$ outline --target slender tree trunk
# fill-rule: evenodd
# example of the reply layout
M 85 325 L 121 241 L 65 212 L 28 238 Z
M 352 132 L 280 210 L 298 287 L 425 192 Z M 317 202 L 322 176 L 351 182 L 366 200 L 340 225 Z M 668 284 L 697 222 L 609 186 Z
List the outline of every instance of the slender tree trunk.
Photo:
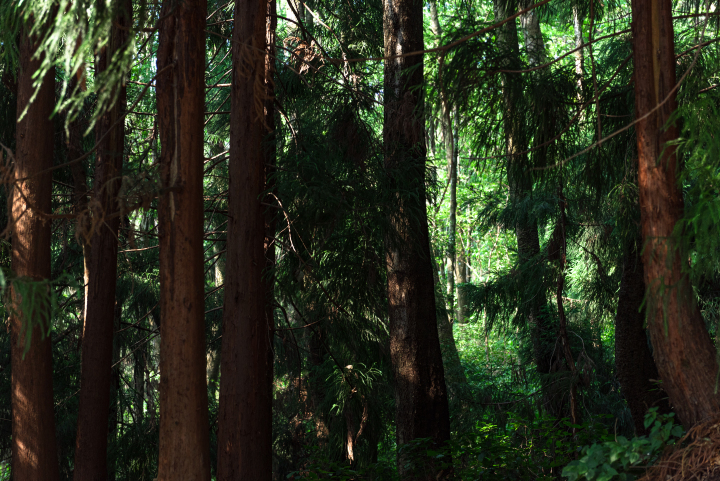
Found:
M 229 215 L 223 327 L 218 446 L 218 480 L 270 480 L 272 473 L 272 313 L 266 306 L 271 283 L 263 277 L 266 264 L 266 219 L 261 197 L 266 187 L 265 161 L 268 156 L 262 142 L 267 132 L 265 110 L 267 93 L 265 83 L 266 64 L 267 0 L 237 0 L 235 6 L 235 25 L 233 33 L 233 78 L 231 94 L 230 147 L 229 173 L 230 181 L 228 204 Z
M 508 156 L 508 182 L 512 201 L 518 203 L 532 194 L 533 180 L 526 154 L 518 154 L 526 149 L 527 142 L 523 134 L 524 126 L 520 120 L 517 111 L 522 95 L 517 74 L 503 74 L 503 94 L 505 106 L 504 127 L 506 138 L 506 152 Z M 528 323 L 531 329 L 531 337 L 533 348 L 533 354 L 538 373 L 543 374 L 550 374 L 551 366 L 552 346 L 548 346 L 546 338 L 550 337 L 550 330 L 545 316 L 541 314 L 544 301 L 534 293 L 529 301 Z M 518 262 L 522 265 L 537 259 L 540 253 L 540 245 L 536 220 L 526 219 L 524 214 L 515 226 L 515 231 L 518 248 Z M 519 65 L 519 55 L 517 25 L 511 20 L 498 29 L 498 44 L 505 53 L 507 66 L 514 68 Z M 495 19 L 506 19 L 512 12 L 505 8 L 507 4 L 504 0 L 494 0 Z M 545 404 L 548 410 L 553 412 L 546 394 Z M 532 44 L 534 36 L 527 32 L 528 39 Z M 527 49 L 531 52 L 539 55 L 539 49 Z
M 59 480 L 59 469 L 55 431 L 53 395 L 51 342 L 49 330 L 51 324 L 49 303 L 46 298 L 35 302 L 32 319 L 21 311 L 22 291 L 27 292 L 31 282 L 48 280 L 51 273 L 51 224 L 46 217 L 51 210 L 52 174 L 46 170 L 53 166 L 53 145 L 54 127 L 50 117 L 53 111 L 55 96 L 55 69 L 48 71 L 32 104 L 30 100 L 34 92 L 33 76 L 43 60 L 32 56 L 37 52 L 38 38 L 29 36 L 30 25 L 25 25 L 20 38 L 20 69 L 18 75 L 17 108 L 18 118 L 24 113 L 16 128 L 15 184 L 12 191 L 12 205 L 10 220 L 13 226 L 11 266 L 23 287 L 13 285 L 11 297 L 14 313 L 10 319 L 12 376 L 11 382 L 12 422 L 12 474 L 15 481 Z M 27 345 L 26 330 L 32 325 L 30 345 Z
M 441 131 L 445 148 L 450 198 L 449 231 L 447 253 L 448 266 L 447 285 L 448 300 L 447 305 L 447 314 L 452 325 L 454 317 L 456 282 L 456 268 L 457 264 L 456 241 L 457 183 L 457 152 L 455 151 L 457 140 L 454 135 L 458 132 L 456 123 L 454 132 L 450 105 L 447 98 L 447 93 L 443 81 L 444 58 L 442 54 L 439 59 L 440 79 Z M 436 45 L 440 45 L 442 30 L 439 20 L 436 1 L 430 1 L 430 13 L 431 31 L 437 39 Z M 443 295 L 443 304 L 446 301 Z M 457 109 L 455 115 L 457 122 Z
M 716 415 L 720 410 L 720 394 L 715 389 L 718 370 L 716 352 L 694 299 L 689 277 L 683 270 L 683 260 L 673 237 L 674 226 L 683 217 L 683 197 L 677 181 L 678 162 L 675 147 L 666 143 L 677 139 L 678 131 L 675 125 L 665 128 L 666 123 L 677 109 L 676 95 L 672 90 L 676 84 L 671 0 L 632 0 L 635 73 L 634 80 L 637 118 L 649 115 L 636 124 L 639 164 L 639 188 L 642 230 L 644 246 L 643 257 L 645 280 L 648 289 L 647 322 L 654 350 L 655 361 L 672 405 L 686 427 Z M 662 106 L 650 113 L 658 105 Z
M 453 262 L 455 289 L 455 317 L 456 322 L 463 323 L 465 320 L 466 298 L 465 293 L 457 286 L 466 282 L 467 278 L 465 274 L 464 253 L 462 239 L 460 239 L 460 249 L 458 255 L 458 238 L 457 215 L 457 187 L 459 172 L 459 131 L 460 117 L 458 108 L 454 105 L 453 112 L 454 119 L 452 141 L 453 139 L 452 160 L 451 197 L 451 225 L 454 257 Z
M 388 278 L 390 348 L 395 381 L 396 433 L 398 448 L 417 438 L 432 438 L 435 443 L 444 444 L 450 437 L 448 402 L 438 334 L 425 196 L 425 155 L 422 92 L 416 88 L 423 84 L 422 56 L 393 57 L 385 60 L 384 96 L 385 104 L 383 133 L 385 154 L 385 167 L 394 204 L 389 218 L 391 229 L 386 238 L 386 255 Z M 384 1 L 384 45 L 386 57 L 423 49 L 423 4 L 414 0 Z M 407 472 L 403 458 L 398 457 L 398 467 L 402 479 L 436 479 L 445 475 L 431 469 L 420 474 Z
M 206 356 L 207 364 L 207 379 L 210 399 L 215 402 L 218 390 L 218 383 L 220 371 L 220 353 L 218 347 L 219 343 L 213 343 L 209 348 Z M 214 267 L 215 287 L 224 286 L 225 261 L 225 242 L 215 242 L 213 245 L 213 252 L 216 257 Z M 211 339 L 216 339 L 222 327 L 213 326 L 211 335 Z M 215 153 L 222 152 L 224 148 Z
M 539 20 L 536 10 L 531 10 L 520 16 L 521 24 L 523 30 L 525 47 L 528 54 L 529 63 L 531 67 L 537 66 L 543 64 L 546 60 L 546 51 L 543 38 Z M 533 1 L 521 0 L 520 3 L 521 8 L 525 9 L 533 4 Z
M 98 148 L 93 196 L 100 207 L 94 214 L 92 221 L 94 227 L 90 241 L 83 251 L 90 254 L 85 257 L 87 278 L 86 297 L 82 350 L 81 385 L 76 443 L 74 481 L 106 479 L 108 472 L 107 460 L 108 426 L 112 372 L 113 335 L 115 314 L 115 297 L 117 273 L 117 239 L 120 220 L 116 197 L 120 187 L 120 179 L 125 143 L 123 113 L 126 108 L 126 89 L 121 85 L 117 103 L 99 118 L 96 130 L 96 139 L 106 136 Z M 114 25 L 111 29 L 109 43 L 98 57 L 97 69 L 99 73 L 106 70 L 113 55 L 121 50 L 127 40 L 128 28 L 131 23 L 132 5 L 130 1 L 123 0 Z
M 432 262 L 437 314 L 438 333 L 442 356 L 446 382 L 452 395 L 453 385 L 467 383 L 466 375 L 461 363 L 453 333 L 453 327 L 443 303 L 443 294 L 434 256 Z
M 567 248 L 566 229 L 567 222 L 566 213 L 566 201 L 560 186 L 559 193 L 559 204 L 560 216 L 548 248 L 548 257 L 550 261 L 555 262 L 557 271 L 556 297 L 559 325 L 559 335 L 566 363 L 572 375 L 569 388 L 570 417 L 573 424 L 579 424 L 579 420 L 577 388 L 578 377 L 577 368 L 571 348 L 567 328 L 567 318 L 565 312 L 563 298 L 567 261 L 566 252 Z M 577 428 L 572 428 L 574 434 Z
M 275 76 L 277 16 L 277 5 L 276 0 L 267 0 L 265 70 L 264 84 L 265 88 L 264 110 L 265 134 L 263 149 L 266 189 L 271 194 L 265 195 L 265 204 L 272 207 L 266 207 L 264 216 L 265 228 L 264 250 L 266 271 L 263 278 L 266 292 L 265 301 L 265 313 L 267 325 L 271 328 L 268 334 L 270 351 L 269 358 L 270 365 L 268 377 L 270 400 L 269 414 L 271 423 L 272 415 L 274 351 L 275 321 L 275 280 L 274 271 L 276 264 L 276 200 L 277 190 L 274 176 L 276 163 L 277 149 L 277 142 L 274 80 Z M 272 453 L 267 454 L 272 458 Z
M 440 90 L 441 100 L 441 125 L 448 168 L 450 197 L 448 256 L 449 263 L 447 291 L 450 296 L 445 315 L 451 326 L 455 317 L 461 322 L 464 318 L 465 296 L 456 289 L 456 280 L 460 277 L 457 256 L 457 189 L 458 167 L 458 133 L 459 115 L 457 107 L 454 108 L 453 117 L 444 86 L 441 82 Z M 437 10 L 437 2 L 433 1 L 430 4 L 430 13 L 431 29 L 434 35 L 438 38 L 437 45 L 439 45 L 442 31 Z M 442 69 L 444 65 L 444 57 L 440 57 L 439 68 Z M 457 316 L 450 316 L 454 309 L 457 303 Z M 436 298 L 436 302 L 441 299 L 445 306 L 445 297 L 443 294 L 440 298 Z M 454 116 L 455 122 L 451 122 Z
M 160 157 L 162 190 L 159 207 L 161 315 L 160 382 L 160 428 L 158 480 L 210 480 L 208 404 L 205 359 L 203 220 L 203 186 L 205 70 L 205 18 L 207 10 L 206 0 L 165 0 L 162 7 L 158 53 L 157 105 L 161 147 Z
M 89 281 L 87 262 L 89 255 L 88 243 L 85 235 L 88 230 L 86 226 L 88 199 L 87 174 L 85 162 L 80 161 L 72 163 L 70 167 L 73 182 L 74 214 L 76 218 L 76 237 L 82 249 L 84 274 L 83 278 L 85 288 L 83 294 L 82 305 L 86 306 L 87 288 Z M 82 156 L 82 135 L 81 118 L 76 118 L 68 125 L 68 136 L 66 141 L 67 151 L 67 161 L 72 161 Z M 83 80 L 84 67 L 70 81 L 69 91 L 74 91 L 79 82 Z M 86 311 L 84 306 L 82 316 L 84 326 Z
M 135 352 L 133 356 L 133 383 L 134 383 L 133 410 L 134 422 L 137 427 L 141 427 L 143 422 L 145 397 L 145 381 L 146 355 L 145 344 L 140 349 Z
M 448 157 L 450 201 L 448 244 L 448 256 L 449 260 L 448 273 L 448 290 L 450 297 L 450 308 L 447 313 L 451 316 L 451 322 L 456 319 L 455 309 L 457 306 L 456 298 L 457 244 L 457 158 L 454 148 L 455 143 L 451 132 L 453 131 L 450 116 L 448 113 L 447 118 L 448 126 L 446 130 L 450 141 L 445 143 L 451 147 L 447 152 Z
M 583 45 L 583 26 L 584 20 L 578 3 L 574 3 L 572 9 L 575 46 L 577 49 Z M 584 55 L 582 49 L 581 49 L 574 52 L 575 64 L 575 72 L 578 77 L 578 85 L 581 90 L 582 88 L 582 78 L 584 74 Z
M 640 435 L 648 433 L 643 423 L 645 414 L 650 407 L 659 406 L 663 412 L 669 411 L 665 396 L 650 380 L 659 378 L 657 369 L 648 345 L 648 339 L 644 325 L 645 319 L 645 311 L 643 304 L 645 293 L 644 271 L 639 251 L 641 242 L 639 238 L 637 244 L 628 247 L 624 256 L 615 327 L 615 359 L 617 376 L 621 386 L 621 390 L 626 400 L 634 422 L 636 434 Z

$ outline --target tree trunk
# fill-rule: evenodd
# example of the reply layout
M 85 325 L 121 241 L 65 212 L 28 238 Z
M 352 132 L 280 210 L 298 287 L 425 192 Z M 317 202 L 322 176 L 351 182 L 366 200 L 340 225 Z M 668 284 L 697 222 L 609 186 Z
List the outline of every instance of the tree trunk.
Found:
M 422 55 L 385 59 L 384 94 L 385 105 L 383 133 L 387 179 L 394 204 L 390 208 L 390 231 L 385 239 L 388 283 L 390 350 L 395 382 L 396 432 L 398 448 L 417 438 L 431 438 L 436 444 L 444 444 L 450 437 L 449 413 L 445 380 L 437 328 L 436 311 L 428 233 L 425 188 L 425 156 L 422 92 L 416 88 L 423 84 Z M 384 1 L 384 50 L 387 57 L 423 49 L 423 4 L 414 0 Z M 436 475 L 445 476 L 432 467 L 420 474 L 406 471 L 404 459 L 398 456 L 398 468 L 402 479 L 436 479 Z
M 94 214 L 92 221 L 94 226 L 89 245 L 84 247 L 87 278 L 86 297 L 82 350 L 81 385 L 76 443 L 74 481 L 106 479 L 108 472 L 107 459 L 108 425 L 112 371 L 113 336 L 115 313 L 115 297 L 117 273 L 117 239 L 120 220 L 116 197 L 119 190 L 125 142 L 124 121 L 118 122 L 126 108 L 126 89 L 121 85 L 117 103 L 99 118 L 96 129 L 96 139 L 106 136 L 98 146 L 93 196 L 100 207 Z M 131 21 L 132 5 L 130 1 L 124 0 L 110 33 L 109 43 L 98 57 L 97 72 L 105 71 L 113 55 L 121 50 L 126 42 Z
M 120 366 L 118 365 L 120 360 L 120 349 L 118 336 L 113 336 L 112 353 L 110 396 L 109 423 L 108 430 L 108 442 L 112 443 L 116 442 L 118 435 L 118 423 L 121 410 L 120 395 L 121 397 L 120 376 Z M 114 318 L 114 329 L 115 333 L 119 329 L 122 312 L 121 306 L 116 303 Z M 114 463 L 108 466 L 108 481 L 115 481 L 116 477 L 117 465 Z
M 565 272 L 567 265 L 567 250 L 566 227 L 567 223 L 566 208 L 567 203 L 563 195 L 561 178 L 559 192 L 558 191 L 560 216 L 548 246 L 548 259 L 554 263 L 557 271 L 556 290 L 556 300 L 558 312 L 559 335 L 566 364 L 571 372 L 569 391 L 570 417 L 572 424 L 579 424 L 579 418 L 577 394 L 577 383 L 579 379 L 577 368 L 571 349 L 568 333 L 567 318 L 565 313 L 563 297 L 565 281 Z M 573 427 L 573 434 L 577 429 Z
M 638 244 L 628 247 L 624 256 L 615 327 L 615 361 L 618 380 L 634 421 L 636 435 L 648 434 L 644 424 L 644 415 L 650 407 L 659 406 L 664 413 L 669 410 L 664 394 L 650 381 L 658 379 L 658 371 L 649 348 L 645 326 L 645 310 L 643 304 L 645 293 L 644 270 L 638 249 L 641 242 L 638 238 Z
M 161 314 L 160 385 L 160 428 L 158 481 L 182 480 L 210 480 L 208 406 L 205 361 L 203 218 L 203 186 L 205 70 L 205 18 L 207 10 L 206 0 L 165 0 L 162 7 L 158 53 L 157 105 L 161 147 L 160 157 L 162 192 L 159 205 Z
M 506 152 L 508 156 L 508 180 L 511 200 L 517 204 L 532 194 L 533 180 L 526 154 L 518 154 L 526 149 L 527 142 L 523 135 L 524 126 L 518 118 L 517 107 L 521 99 L 520 82 L 518 74 L 506 74 L 502 78 L 505 109 L 503 122 L 506 139 Z M 545 297 L 534 293 L 527 301 L 529 306 L 527 316 L 530 328 L 534 360 L 538 371 L 541 375 L 551 373 L 552 342 L 548 345 L 550 329 L 542 312 Z M 521 215 L 515 227 L 518 250 L 518 263 L 522 265 L 537 259 L 540 253 L 540 245 L 536 220 L 528 220 L 526 215 Z M 498 45 L 505 53 L 505 64 L 510 68 L 517 68 L 519 64 L 518 34 L 515 21 L 509 21 L 498 29 Z M 494 0 L 495 19 L 506 19 L 512 12 L 506 8 L 507 3 L 503 0 Z M 545 404 L 548 410 L 552 412 L 546 394 Z M 528 31 L 528 37 L 532 42 L 532 36 Z M 538 55 L 538 49 L 530 50 Z
M 446 382 L 452 395 L 453 385 L 467 383 L 466 375 L 461 363 L 453 333 L 453 327 L 446 310 L 444 308 L 442 288 L 435 263 L 435 258 L 433 257 L 432 262 L 437 314 L 438 333 L 442 356 Z
M 266 264 L 266 219 L 261 197 L 266 187 L 265 163 L 267 152 L 262 142 L 267 131 L 264 108 L 267 95 L 265 84 L 266 62 L 267 1 L 258 0 L 237 0 L 235 7 L 235 27 L 233 33 L 233 76 L 231 99 L 230 141 L 227 256 L 224 305 L 218 443 L 218 480 L 270 480 L 272 473 L 272 327 L 271 310 L 267 310 L 267 296 L 272 284 L 263 277 Z
M 265 189 L 270 193 L 265 196 L 265 204 L 264 223 L 265 235 L 263 248 L 264 252 L 266 271 L 263 278 L 265 286 L 265 316 L 266 322 L 270 329 L 268 333 L 269 364 L 266 382 L 270 397 L 268 410 L 265 414 L 272 425 L 273 376 L 274 358 L 275 316 L 275 285 L 276 247 L 275 240 L 277 233 L 276 224 L 277 206 L 276 197 L 277 193 L 275 176 L 275 167 L 277 163 L 277 141 L 274 80 L 276 70 L 275 65 L 276 57 L 277 5 L 276 0 L 267 0 L 265 68 L 265 76 L 264 81 L 265 91 L 264 108 L 265 134 L 263 149 L 265 176 Z M 270 458 L 269 462 L 272 466 L 272 447 L 264 454 Z M 272 426 L 266 428 L 272 433 Z
M 580 48 L 583 44 L 583 24 L 584 20 L 578 3 L 574 3 L 572 8 L 575 48 Z M 575 72 L 578 77 L 578 86 L 582 91 L 582 78 L 584 74 L 584 55 L 582 49 L 581 49 L 574 52 L 575 64 Z
M 453 119 L 454 117 L 452 140 L 453 138 L 452 161 L 451 196 L 451 220 L 452 240 L 453 262 L 455 290 L 454 294 L 455 298 L 455 322 L 463 323 L 465 321 L 466 299 L 465 293 L 457 286 L 466 282 L 467 278 L 465 274 L 464 250 L 461 238 L 460 243 L 460 249 L 458 254 L 457 199 L 457 186 L 459 171 L 459 131 L 460 117 L 458 108 L 456 105 L 453 109 Z
M 529 65 L 533 67 L 543 64 L 546 60 L 546 51 L 543 38 L 539 20 L 536 10 L 530 10 L 520 16 L 521 24 L 523 30 L 525 47 L 528 55 Z M 527 8 L 533 4 L 533 1 L 521 0 L 520 4 L 522 9 Z
M 15 481 L 59 480 L 59 469 L 55 431 L 53 394 L 51 341 L 49 331 L 51 323 L 47 287 L 29 283 L 48 280 L 51 273 L 51 224 L 46 217 L 51 210 L 52 174 L 47 170 L 53 166 L 53 148 L 54 126 L 50 118 L 54 108 L 55 92 L 55 72 L 52 68 L 46 75 L 34 101 L 29 103 L 34 92 L 33 75 L 40 66 L 43 58 L 31 58 L 37 52 L 38 38 L 29 36 L 30 25 L 25 25 L 20 38 L 20 69 L 18 74 L 17 111 L 18 118 L 24 113 L 16 128 L 15 183 L 12 192 L 12 205 L 10 220 L 13 226 L 11 264 L 17 279 L 11 292 L 14 314 L 10 319 L 12 376 L 11 382 L 12 422 L 12 474 Z M 29 296 L 29 289 L 41 290 L 39 298 L 25 300 L 33 303 L 33 314 L 25 316 L 22 311 L 22 292 Z M 32 335 L 29 346 L 27 335 L 28 327 Z
M 644 246 L 643 257 L 645 280 L 648 289 L 647 322 L 653 346 L 655 361 L 672 405 L 684 425 L 688 427 L 718 414 L 720 410 L 720 393 L 715 392 L 718 368 L 716 352 L 694 299 L 689 277 L 683 270 L 683 259 L 673 236 L 675 225 L 683 217 L 683 197 L 677 181 L 678 164 L 675 147 L 666 143 L 677 140 L 678 130 L 675 124 L 666 129 L 665 125 L 677 109 L 676 95 L 672 90 L 676 85 L 673 29 L 672 22 L 672 2 L 668 0 L 632 0 L 635 73 L 634 79 L 635 91 L 636 119 L 648 115 L 636 125 L 639 165 L 639 188 L 642 230 Z M 662 106 L 651 113 L 658 104 Z
M 457 138 L 457 108 L 455 114 L 456 122 L 454 131 L 450 105 L 447 98 L 447 93 L 442 81 L 444 64 L 444 55 L 439 57 L 440 81 L 441 125 L 441 131 L 445 148 L 450 196 L 449 231 L 447 251 L 448 264 L 447 287 L 448 298 L 446 314 L 451 324 L 454 318 L 457 262 L 456 239 L 457 228 L 456 224 L 457 200 L 457 154 L 456 150 Z M 436 1 L 430 1 L 430 10 L 431 31 L 437 39 L 437 47 L 441 44 L 442 30 L 439 20 Z M 445 295 L 442 301 L 445 305 Z

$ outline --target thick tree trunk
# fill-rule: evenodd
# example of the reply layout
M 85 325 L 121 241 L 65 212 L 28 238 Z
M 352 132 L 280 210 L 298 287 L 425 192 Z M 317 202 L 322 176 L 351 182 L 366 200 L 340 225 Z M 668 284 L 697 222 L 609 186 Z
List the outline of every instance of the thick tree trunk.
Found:
M 205 83 L 205 18 L 207 10 L 206 0 L 165 0 L 162 7 L 158 53 L 157 106 L 161 145 L 161 170 L 162 192 L 159 205 L 161 314 L 160 383 L 160 428 L 158 480 L 210 480 L 208 408 L 205 361 L 203 218 L 203 146 Z
M 229 215 L 224 307 L 218 443 L 218 480 L 270 480 L 272 473 L 272 312 L 267 306 L 271 282 L 263 277 L 266 264 L 266 218 L 261 196 L 266 186 L 265 162 L 267 154 L 263 142 L 266 132 L 265 108 L 267 94 L 265 84 L 266 58 L 267 2 L 260 0 L 238 0 L 235 5 L 235 25 L 233 35 L 233 78 L 231 96 L 230 150 L 229 171 L 230 183 L 228 205 Z
M 639 189 L 643 240 L 644 244 L 643 259 L 647 296 L 648 327 L 653 345 L 655 361 L 672 406 L 685 426 L 689 426 L 720 413 L 720 394 L 715 391 L 718 368 L 716 352 L 694 299 L 689 277 L 682 267 L 684 261 L 673 237 L 674 226 L 683 217 L 683 197 L 677 181 L 678 162 L 675 147 L 666 144 L 678 138 L 677 126 L 672 125 L 666 129 L 665 125 L 677 109 L 676 94 L 671 90 L 676 86 L 674 44 L 672 18 L 672 2 L 668 0 L 632 0 L 635 73 L 634 77 L 636 114 L 637 119 L 647 116 L 636 124 L 639 165 Z
M 106 136 L 98 147 L 93 195 L 100 206 L 92 220 L 94 227 L 89 245 L 85 247 L 85 262 L 87 275 L 86 300 L 82 349 L 81 386 L 76 443 L 74 481 L 106 479 L 108 472 L 107 459 L 108 425 L 112 371 L 113 336 L 115 313 L 115 296 L 117 272 L 117 239 L 120 220 L 116 196 L 119 191 L 125 139 L 122 117 L 126 108 L 126 89 L 121 85 L 117 103 L 100 117 L 96 129 L 96 139 Z M 131 24 L 132 4 L 124 0 L 111 30 L 109 43 L 98 57 L 97 70 L 101 72 L 106 70 L 113 55 L 121 49 L 127 40 L 128 28 Z
M 650 407 L 659 406 L 664 413 L 669 409 L 664 394 L 650 380 L 658 380 L 658 371 L 649 348 L 645 326 L 645 309 L 642 308 L 645 295 L 644 271 L 639 251 L 640 238 L 638 244 L 628 247 L 623 262 L 623 268 L 619 294 L 615 328 L 615 360 L 617 376 L 621 386 L 621 390 L 626 400 L 634 422 L 636 434 L 646 434 L 644 423 L 644 415 Z
M 388 279 L 390 350 L 395 382 L 396 420 L 397 445 L 401 447 L 416 438 L 432 438 L 436 444 L 444 444 L 450 437 L 448 402 L 436 318 L 436 311 L 428 233 L 425 190 L 425 155 L 422 93 L 416 88 L 423 84 L 422 56 L 393 57 L 398 55 L 423 49 L 423 3 L 414 0 L 384 1 L 384 38 L 385 62 L 384 95 L 385 100 L 384 131 L 385 167 L 394 204 L 390 209 L 390 231 L 386 239 L 386 255 Z M 403 479 L 436 479 L 437 472 L 408 473 L 403 459 L 398 458 L 398 468 Z
M 17 107 L 18 118 L 24 113 L 16 127 L 15 184 L 13 188 L 10 221 L 13 225 L 11 266 L 14 272 L 25 289 L 13 286 L 11 297 L 14 313 L 10 319 L 12 376 L 11 382 L 12 422 L 12 474 L 15 481 L 59 480 L 59 469 L 55 431 L 53 395 L 51 342 L 49 330 L 51 324 L 49 303 L 47 298 L 35 301 L 32 318 L 23 314 L 21 292 L 29 287 L 28 282 L 46 281 L 51 275 L 51 224 L 45 216 L 51 212 L 52 174 L 47 170 L 53 166 L 53 145 L 54 127 L 50 117 L 54 108 L 55 92 L 55 72 L 52 68 L 46 75 L 34 101 L 29 103 L 34 92 L 33 75 L 40 66 L 42 59 L 31 58 L 37 51 L 37 38 L 28 37 L 30 26 L 26 25 L 20 37 L 20 68 L 18 76 Z M 31 325 L 32 338 L 28 347 L 26 333 Z

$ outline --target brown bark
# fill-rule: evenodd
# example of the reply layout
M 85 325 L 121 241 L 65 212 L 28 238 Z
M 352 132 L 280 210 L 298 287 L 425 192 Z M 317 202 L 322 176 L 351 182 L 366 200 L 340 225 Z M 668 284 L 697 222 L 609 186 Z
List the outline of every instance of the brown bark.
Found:
M 520 120 L 517 111 L 521 96 L 518 74 L 506 74 L 502 77 L 505 113 L 503 119 L 506 143 L 508 181 L 511 199 L 515 202 L 520 202 L 526 197 L 532 194 L 533 183 L 532 172 L 529 168 L 527 154 L 518 154 L 526 149 L 527 141 L 524 135 L 524 126 Z M 541 375 L 550 373 L 552 362 L 552 349 L 544 338 L 550 337 L 546 316 L 542 314 L 545 296 L 533 294 L 527 302 L 529 306 L 527 314 L 528 325 L 530 326 L 533 355 L 537 370 Z M 540 249 L 537 222 L 523 217 L 514 225 L 518 249 L 518 261 L 521 266 L 539 257 Z M 510 21 L 498 29 L 498 45 L 505 53 L 505 66 L 519 65 L 518 31 L 515 21 Z M 506 19 L 512 12 L 507 9 L 507 3 L 503 0 L 494 0 L 495 19 Z M 548 388 L 544 385 L 545 407 L 550 412 L 554 412 L 549 397 Z M 535 53 L 540 53 L 536 48 Z
M 425 169 L 426 155 L 424 142 L 423 101 L 421 90 L 415 88 L 423 84 L 423 56 L 394 57 L 385 61 L 384 95 L 385 103 L 383 133 L 386 171 L 393 204 L 390 208 L 390 231 L 386 239 L 386 257 L 388 277 L 390 351 L 395 383 L 397 445 L 401 447 L 416 438 L 431 438 L 436 444 L 444 444 L 449 438 L 449 409 L 436 320 L 436 310 L 428 233 L 425 188 Z M 384 48 L 386 57 L 423 49 L 423 5 L 415 0 L 384 1 Z M 398 467 L 402 479 L 436 479 L 445 475 L 432 468 L 421 473 L 407 472 L 404 461 L 399 456 Z
M 617 376 L 621 386 L 621 390 L 626 400 L 634 422 L 636 434 L 646 434 L 644 423 L 644 415 L 650 407 L 659 406 L 663 412 L 668 412 L 669 408 L 664 394 L 650 380 L 658 380 L 659 374 L 648 345 L 648 340 L 645 327 L 645 309 L 642 308 L 645 295 L 644 271 L 639 251 L 640 238 L 638 244 L 627 248 L 623 261 L 623 266 L 615 325 L 615 360 Z
M 265 256 L 266 244 L 266 219 L 261 197 L 266 185 L 265 163 L 267 152 L 263 145 L 267 127 L 265 123 L 266 92 L 266 21 L 268 4 L 266 0 L 238 0 L 235 5 L 235 25 L 233 33 L 233 76 L 231 100 L 228 217 L 228 232 L 223 327 L 218 443 L 218 480 L 250 479 L 259 481 L 272 479 L 272 312 L 267 306 L 271 281 L 262 277 L 268 261 Z
M 159 207 L 161 315 L 160 382 L 160 428 L 158 480 L 210 480 L 208 405 L 205 366 L 203 219 L 203 144 L 205 84 L 205 20 L 207 9 L 206 0 L 165 0 L 162 7 L 158 53 L 157 105 L 161 147 L 160 157 L 162 190 Z
M 720 411 L 720 393 L 715 392 L 718 368 L 716 352 L 694 299 L 689 277 L 683 270 L 683 260 L 672 233 L 676 224 L 683 216 L 683 197 L 677 181 L 678 161 L 675 147 L 665 144 L 678 138 L 678 128 L 674 125 L 664 127 L 678 107 L 674 90 L 676 83 L 671 0 L 632 0 L 635 74 L 635 102 L 637 119 L 649 115 L 636 124 L 639 165 L 639 189 L 642 231 L 644 244 L 643 257 L 645 280 L 648 289 L 647 322 L 653 346 L 655 360 L 666 392 L 674 409 L 683 423 L 688 427 L 700 421 L 717 415 Z
M 107 459 L 108 425 L 112 371 L 113 335 L 115 315 L 115 296 L 117 272 L 117 241 L 119 222 L 117 199 L 119 188 L 125 141 L 124 122 L 120 121 L 126 106 L 126 88 L 120 85 L 117 103 L 101 116 L 96 126 L 96 138 L 106 137 L 98 146 L 93 197 L 98 208 L 94 210 L 92 236 L 84 251 L 89 254 L 85 259 L 87 278 L 85 313 L 82 350 L 81 385 L 76 443 L 74 481 L 107 479 L 108 473 Z M 110 34 L 109 45 L 99 54 L 96 68 L 98 72 L 105 71 L 113 55 L 121 49 L 127 40 L 132 4 L 127 0 L 123 0 Z
M 12 204 L 10 219 L 13 228 L 11 268 L 27 289 L 29 282 L 48 280 L 51 274 L 51 224 L 45 216 L 51 211 L 52 176 L 47 170 L 53 166 L 53 143 L 54 127 L 50 117 L 54 107 L 55 95 L 55 72 L 52 68 L 46 75 L 33 103 L 29 103 L 34 92 L 33 75 L 40 66 L 42 59 L 30 58 L 37 52 L 38 38 L 29 38 L 27 25 L 20 37 L 20 69 L 18 75 L 17 106 L 18 117 L 24 113 L 16 128 L 15 183 L 12 192 Z M 48 331 L 51 323 L 49 302 L 45 299 L 34 302 L 32 318 L 21 311 L 21 294 L 17 286 L 13 286 L 11 300 L 14 311 L 10 319 L 12 378 L 11 382 L 12 422 L 12 474 L 15 481 L 59 480 L 59 469 L 55 431 L 53 396 L 51 339 Z M 26 329 L 32 325 L 31 344 L 27 346 Z

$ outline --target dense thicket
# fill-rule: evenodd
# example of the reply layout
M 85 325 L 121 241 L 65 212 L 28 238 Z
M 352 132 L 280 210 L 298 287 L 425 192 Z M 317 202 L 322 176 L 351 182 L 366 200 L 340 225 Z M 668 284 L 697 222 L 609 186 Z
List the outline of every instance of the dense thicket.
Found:
M 718 119 L 720 108 L 717 1 L 673 0 L 416 1 L 240 0 L 40 0 L 0 3 L 0 203 L 0 312 L 8 326 L 0 331 L 0 479 L 276 479 L 592 479 L 640 473 L 687 429 L 708 433 L 719 414 L 717 344 L 720 300 Z M 702 440 L 689 437 L 674 448 L 691 450 Z

